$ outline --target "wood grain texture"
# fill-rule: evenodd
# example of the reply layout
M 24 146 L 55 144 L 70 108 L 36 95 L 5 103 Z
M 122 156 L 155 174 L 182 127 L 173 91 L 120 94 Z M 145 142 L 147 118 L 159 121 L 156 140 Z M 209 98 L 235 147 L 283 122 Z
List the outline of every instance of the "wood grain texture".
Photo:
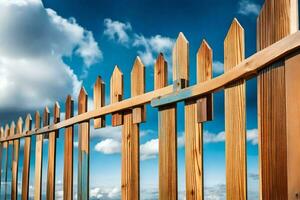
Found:
M 203 40 L 199 49 L 197 53 L 197 82 L 198 84 L 212 79 L 212 50 L 208 44 L 205 40 Z M 197 101 L 197 120 L 199 123 L 202 122 L 209 121 L 213 119 L 213 93 L 209 94 L 205 97 L 198 100 Z
M 31 136 L 25 137 L 25 141 L 23 151 L 24 149 L 23 163 L 22 182 L 22 188 L 21 199 L 23 200 L 27 200 L 29 197 L 29 182 L 30 172 L 29 168 L 30 162 L 31 141 Z M 32 122 L 32 117 L 29 115 L 27 115 L 25 122 L 25 124 L 24 131 L 27 132 L 31 130 Z
M 157 90 L 164 87 L 168 85 L 168 70 L 167 63 L 165 59 L 163 54 L 161 53 L 160 53 L 157 58 L 155 63 L 154 70 L 154 89 Z
M 17 199 L 18 191 L 18 171 L 19 153 L 19 147 L 20 149 L 19 139 L 17 139 L 13 141 L 13 149 L 12 166 L 12 179 L 11 194 L 11 198 L 12 200 L 16 200 Z M 16 128 L 16 133 L 17 135 L 22 134 L 23 128 L 23 121 L 21 117 L 18 120 Z
M 39 200 L 41 199 L 42 185 L 42 163 L 43 145 L 43 135 L 37 135 L 36 138 L 35 158 L 35 173 L 34 180 L 35 178 L 34 185 L 34 198 L 35 200 Z M 39 113 L 38 110 L 35 114 L 35 127 L 36 129 L 40 128 L 41 124 L 41 118 Z
M 139 185 L 140 183 L 139 178 L 140 180 L 139 171 L 140 173 L 139 166 L 139 124 L 133 122 L 133 115 L 132 111 L 124 111 L 124 122 L 122 130 L 122 175 L 121 179 L 122 189 L 122 200 L 129 200 L 134 199 L 138 200 L 140 198 L 139 193 L 140 186 Z
M 111 104 L 121 101 L 123 98 L 123 75 L 118 66 L 115 66 L 113 73 L 110 80 L 110 96 Z M 123 119 L 122 114 L 121 112 L 117 112 L 112 114 L 112 126 L 118 126 L 123 124 Z
M 184 87 L 187 87 L 189 83 L 188 84 L 189 78 L 189 60 L 187 59 L 189 52 L 189 44 L 187 40 L 182 32 L 180 32 L 178 36 L 175 44 L 173 50 L 172 54 L 173 68 L 173 81 L 178 80 L 183 80 L 184 82 Z
M 132 97 L 140 95 L 144 93 L 145 93 L 145 67 L 140 58 L 138 56 L 135 60 L 131 73 L 131 95 Z M 142 106 L 134 108 L 132 112 L 133 118 L 133 123 L 140 123 L 145 121 L 146 117 L 146 110 L 145 105 L 142 105 Z
M 261 199 L 296 199 L 296 194 L 299 190 L 300 185 L 299 180 L 299 170 L 293 171 L 293 167 L 296 163 L 299 167 L 299 154 L 296 156 L 296 147 L 291 154 L 290 150 L 295 146 L 293 141 L 288 140 L 292 138 L 295 139 L 297 132 L 293 131 L 289 132 L 288 124 L 294 130 L 294 120 L 289 121 L 289 116 L 299 116 L 299 110 L 296 109 L 293 98 L 297 96 L 297 90 L 293 91 L 288 86 L 292 87 L 295 83 L 299 84 L 298 78 L 295 79 L 290 70 L 295 70 L 295 75 L 299 72 L 293 63 L 288 71 L 283 61 L 278 61 L 277 63 L 270 65 L 259 73 L 258 78 L 258 113 L 259 147 L 260 183 Z M 257 45 L 258 51 L 266 48 L 281 39 L 298 30 L 298 11 L 297 0 L 266 0 L 257 21 Z M 288 76 L 294 79 L 287 79 Z M 290 108 L 294 109 L 291 112 Z
M 225 88 L 225 132 L 226 138 L 225 142 L 226 156 L 226 195 L 227 199 L 238 199 L 243 200 L 247 199 L 247 192 L 246 147 L 246 95 L 245 80 L 241 80 L 232 84 L 232 85 Z M 227 73 L 244 59 L 244 31 L 242 27 L 236 19 L 234 19 L 229 30 L 224 42 L 224 71 Z
M 54 131 L 49 133 L 48 150 L 48 158 L 47 177 L 46 197 L 47 200 L 54 200 L 55 198 L 55 187 L 56 181 L 55 183 L 56 167 L 56 141 L 58 133 L 58 131 Z M 60 120 L 60 107 L 57 101 L 54 106 L 53 113 L 53 122 L 54 124 L 59 122 Z
M 105 106 L 105 84 L 101 77 L 99 76 L 98 76 L 95 83 L 94 88 L 94 109 L 99 109 L 104 106 Z M 100 116 L 102 117 L 96 118 L 94 120 L 94 127 L 95 129 L 105 127 L 105 116 Z
M 5 142 L 4 146 L 5 148 L 4 147 L 5 153 L 5 157 L 4 174 L 4 183 L 5 181 L 4 188 L 4 199 L 7 199 L 8 179 L 8 171 L 10 170 L 9 167 L 9 142 Z M 7 137 L 9 136 L 11 131 L 10 130 L 10 126 L 7 124 L 6 124 L 4 133 L 6 138 Z
M 79 130 L 78 137 L 79 144 L 78 147 L 78 191 L 77 189 L 78 195 L 77 199 L 86 200 L 90 199 L 89 198 L 89 156 L 90 146 L 89 148 L 90 142 L 90 128 L 89 121 L 85 122 L 81 123 L 80 122 L 78 132 Z M 88 97 L 86 92 L 84 88 L 81 88 L 78 99 L 78 114 L 83 114 L 81 113 L 87 112 L 87 105 Z
M 75 127 L 71 126 L 65 129 L 64 142 L 64 172 L 63 187 L 63 191 L 64 199 L 67 200 L 72 200 L 73 198 L 73 151 L 74 135 L 73 137 L 74 132 L 74 128 Z M 65 110 L 66 112 L 65 119 L 68 119 L 74 116 L 74 102 L 71 97 L 72 96 L 68 95 L 65 105 Z M 102 125 L 102 121 L 100 118 L 98 122 Z
M 7 151 L 8 155 L 7 174 L 7 184 L 5 186 L 5 199 L 12 198 L 11 195 L 12 181 L 13 166 L 14 148 L 13 141 L 9 141 L 8 143 L 8 147 Z M 12 121 L 9 130 L 9 136 L 12 136 L 16 134 L 16 126 L 14 121 Z M 9 185 L 10 183 L 11 185 Z

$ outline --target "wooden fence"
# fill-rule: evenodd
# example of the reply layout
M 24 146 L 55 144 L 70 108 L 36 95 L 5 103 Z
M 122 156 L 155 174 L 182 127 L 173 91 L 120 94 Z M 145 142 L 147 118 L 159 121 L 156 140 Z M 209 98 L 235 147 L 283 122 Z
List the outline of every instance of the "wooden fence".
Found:
M 37 111 L 34 117 L 35 127 L 31 127 L 32 119 L 29 114 L 23 123 L 21 117 L 16 124 L 13 122 L 1 129 L 0 149 L 1 173 L 0 177 L 6 177 L 1 182 L 8 182 L 7 174 L 12 173 L 11 192 L 11 199 L 17 199 L 18 189 L 18 165 L 19 153 L 23 153 L 22 199 L 28 199 L 30 170 L 29 170 L 31 142 L 32 137 L 36 137 L 34 199 L 41 199 L 43 139 L 49 139 L 46 197 L 50 200 L 55 199 L 56 140 L 60 129 L 64 138 L 64 158 L 63 191 L 64 199 L 68 200 L 73 199 L 73 155 L 74 125 L 79 124 L 77 199 L 89 199 L 89 182 L 90 120 L 94 120 L 94 128 L 105 128 L 105 115 L 112 114 L 112 126 L 122 125 L 122 157 L 121 198 L 131 200 L 139 199 L 139 125 L 146 120 L 146 110 L 145 105 L 151 103 L 152 107 L 158 107 L 159 125 L 159 200 L 177 200 L 177 125 L 176 103 L 184 100 L 186 164 L 186 200 L 204 199 L 203 166 L 203 123 L 213 119 L 213 93 L 224 89 L 225 93 L 226 195 L 228 200 L 247 199 L 246 138 L 246 80 L 254 77 L 258 77 L 258 104 L 260 199 L 272 200 L 300 199 L 300 127 L 299 123 L 300 113 L 300 32 L 298 32 L 298 11 L 297 0 L 266 0 L 257 21 L 257 44 L 258 52 L 245 60 L 244 30 L 237 20 L 233 20 L 224 42 L 224 74 L 212 79 L 212 51 L 207 42 L 203 41 L 197 53 L 197 84 L 189 87 L 189 44 L 184 35 L 180 32 L 173 50 L 173 85 L 167 85 L 168 68 L 163 54 L 159 54 L 154 67 L 154 91 L 145 93 L 145 72 L 143 63 L 139 58 L 135 60 L 131 74 L 131 98 L 123 100 L 123 74 L 116 65 L 111 77 L 110 88 L 111 104 L 105 106 L 105 85 L 101 78 L 97 78 L 94 88 L 94 110 L 87 111 L 87 94 L 84 88 L 80 90 L 78 101 L 78 115 L 74 116 L 74 105 L 71 95 L 67 97 L 65 105 L 65 119 L 60 119 L 60 106 L 55 102 L 53 113 L 53 122 L 49 122 L 50 110 L 46 107 L 42 116 Z M 6 183 L 5 188 L 1 187 L 1 194 L 5 196 L 9 193 Z M 21 138 L 25 139 L 23 152 L 19 152 Z M 11 145 L 14 151 L 7 151 Z M 10 164 L 8 157 L 13 160 Z

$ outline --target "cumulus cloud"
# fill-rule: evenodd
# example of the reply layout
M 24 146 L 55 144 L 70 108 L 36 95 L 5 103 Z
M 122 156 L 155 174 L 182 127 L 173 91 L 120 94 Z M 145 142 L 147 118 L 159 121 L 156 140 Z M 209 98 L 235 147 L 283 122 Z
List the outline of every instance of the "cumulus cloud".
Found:
M 120 187 L 107 188 L 95 187 L 90 190 L 90 197 L 92 200 L 95 199 L 100 200 L 104 199 L 111 200 L 120 199 L 121 197 L 121 192 Z
M 109 38 L 116 41 L 122 45 L 129 46 L 137 48 L 137 52 L 140 57 L 145 65 L 151 65 L 154 63 L 157 56 L 160 52 L 164 53 L 167 60 L 170 61 L 171 51 L 175 41 L 174 39 L 160 35 L 150 36 L 152 37 L 146 37 L 141 34 L 137 34 L 132 31 L 132 25 L 128 22 L 113 21 L 112 19 L 104 19 L 104 28 L 105 26 L 104 34 Z
M 260 11 L 260 7 L 259 5 L 255 3 L 250 0 L 240 0 L 239 5 L 238 13 L 242 15 L 258 15 Z
M 41 0 L 18 0 L 16 1 L 0 1 L 0 71 L 0 77 L 1 81 L 0 90 L 0 111 L 5 112 L 27 111 L 38 109 L 53 103 L 56 100 L 63 100 L 68 92 L 76 96 L 82 83 L 81 82 L 70 67 L 64 63 L 63 58 L 76 55 L 81 58 L 85 64 L 83 71 L 102 58 L 102 54 L 97 43 L 94 39 L 92 32 L 86 30 L 78 24 L 74 18 L 65 19 L 58 15 L 54 10 L 44 8 Z
M 109 154 L 120 153 L 121 147 L 121 142 L 113 139 L 106 139 L 101 141 L 95 145 L 95 151 L 100 152 L 104 154 Z
M 119 21 L 114 21 L 111 19 L 108 18 L 104 19 L 104 28 L 105 26 L 104 35 L 105 35 L 112 40 L 115 40 L 122 44 L 127 44 L 129 41 L 129 36 L 127 32 L 131 31 L 132 29 L 131 24 L 127 22 L 128 23 L 124 23 Z
M 224 71 L 224 64 L 222 62 L 218 61 L 214 61 L 213 64 L 213 72 L 216 74 L 222 74 Z

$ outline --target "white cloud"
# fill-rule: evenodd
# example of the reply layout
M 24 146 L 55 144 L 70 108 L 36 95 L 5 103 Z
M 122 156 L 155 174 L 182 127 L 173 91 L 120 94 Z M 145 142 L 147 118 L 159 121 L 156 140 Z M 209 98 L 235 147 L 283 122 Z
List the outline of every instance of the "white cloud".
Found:
M 103 187 L 95 187 L 90 190 L 90 197 L 92 200 L 94 199 L 105 200 L 103 199 L 109 200 L 116 199 L 120 199 L 121 195 L 121 192 L 120 187 L 105 188 Z
M 75 149 L 76 147 L 77 149 L 79 144 L 78 141 L 75 141 L 73 145 L 74 145 Z
M 111 19 L 108 18 L 104 19 L 104 27 L 105 25 L 104 35 L 108 36 L 111 40 L 116 40 L 120 43 L 125 45 L 126 44 L 129 42 L 129 37 L 127 31 L 131 31 L 132 30 L 131 25 L 129 22 L 125 23 L 118 21 L 114 21 Z
M 247 140 L 249 143 L 250 141 L 252 145 L 257 145 L 258 143 L 258 130 L 256 129 L 250 129 L 252 130 L 248 130 L 247 133 Z
M 165 56 L 166 60 L 170 62 L 171 51 L 174 44 L 175 40 L 171 38 L 158 35 L 147 37 L 141 34 L 137 34 L 132 31 L 131 23 L 127 22 L 126 23 L 118 21 L 114 21 L 110 19 L 105 19 L 104 22 L 105 29 L 103 34 L 109 37 L 110 39 L 115 40 L 119 43 L 127 47 L 131 41 L 130 46 L 138 48 L 137 52 L 140 57 L 145 65 L 153 65 L 158 54 L 162 52 Z
M 213 72 L 217 74 L 221 74 L 224 73 L 224 64 L 222 62 L 218 61 L 214 61 L 213 64 Z
M 1 81 L 0 90 L 0 110 L 12 112 L 33 110 L 38 109 L 50 104 L 57 100 L 63 100 L 69 92 L 76 96 L 82 83 L 81 82 L 70 67 L 64 63 L 62 58 L 65 57 L 76 55 L 82 58 L 85 64 L 83 71 L 102 58 L 101 52 L 91 33 L 76 23 L 75 18 L 65 19 L 60 16 L 52 9 L 45 9 L 40 0 L 18 0 L 16 1 L 0 1 L 0 70 L 0 77 Z
M 106 139 L 104 140 L 103 140 L 96 144 L 94 149 L 96 150 L 94 151 L 100 152 L 104 154 L 111 154 L 120 153 L 121 149 L 121 142 L 113 139 Z
M 112 127 L 114 126 L 106 126 L 105 128 L 97 129 L 91 129 L 91 137 L 94 138 L 106 138 L 104 139 L 110 138 L 119 141 L 121 141 L 122 134 L 121 131 L 122 127 L 120 126 Z
M 143 50 L 139 50 L 138 53 L 145 65 L 149 65 L 154 64 L 157 55 L 161 52 L 168 58 L 171 56 L 171 51 L 175 41 L 172 39 L 168 37 L 164 37 L 160 35 L 156 35 L 149 38 L 144 37 L 146 36 L 135 34 L 134 39 L 133 46 L 143 48 Z
M 238 13 L 242 15 L 258 15 L 260 11 L 260 7 L 259 5 L 255 3 L 250 0 L 240 0 L 239 5 Z

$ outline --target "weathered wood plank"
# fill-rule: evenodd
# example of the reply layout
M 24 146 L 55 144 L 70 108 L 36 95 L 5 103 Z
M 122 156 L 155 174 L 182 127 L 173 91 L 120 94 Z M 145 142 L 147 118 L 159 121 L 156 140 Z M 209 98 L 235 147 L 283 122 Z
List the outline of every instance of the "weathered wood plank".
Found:
M 140 95 L 144 93 L 145 93 L 145 67 L 140 58 L 137 55 L 137 58 L 135 60 L 131 73 L 131 95 L 132 97 Z M 141 105 L 143 106 L 135 108 L 133 110 L 133 123 L 140 123 L 145 121 L 146 117 L 146 109 L 145 105 Z
M 294 142 L 298 135 L 299 131 L 297 119 L 300 113 L 295 104 L 295 99 L 298 95 L 298 90 L 294 90 L 294 84 L 299 85 L 299 72 L 297 64 L 294 62 L 300 60 L 296 57 L 287 59 L 286 64 L 283 60 L 267 67 L 258 74 L 258 108 L 259 152 L 260 174 L 260 183 L 261 199 L 295 199 L 299 198 L 299 189 L 300 185 L 299 170 L 295 169 L 295 165 L 299 165 L 300 156 L 297 151 L 298 147 Z M 257 45 L 258 51 L 266 48 L 281 39 L 298 30 L 298 11 L 297 0 L 266 0 L 258 19 L 257 28 Z
M 110 96 L 111 104 L 121 101 L 123 97 L 123 75 L 118 66 L 115 66 L 113 73 L 110 80 Z M 118 126 L 123 124 L 123 121 L 122 112 L 117 112 L 112 114 L 112 126 Z
M 47 200 L 54 200 L 55 198 L 55 184 L 56 164 L 56 141 L 58 133 L 58 131 L 54 131 L 49 133 L 48 150 L 48 159 L 47 178 L 47 183 L 46 196 Z M 60 120 L 60 107 L 57 101 L 54 106 L 53 115 L 53 122 L 54 124 L 59 122 Z
M 105 84 L 101 77 L 99 76 L 98 76 L 95 83 L 94 88 L 94 109 L 99 109 L 104 106 L 105 106 Z M 102 117 L 96 118 L 94 120 L 94 128 L 101 128 L 105 126 L 105 116 L 100 116 Z
M 42 163 L 43 145 L 43 135 L 37 135 L 36 138 L 35 160 L 35 177 L 34 186 L 34 198 L 35 200 L 39 200 L 41 199 L 42 185 Z M 41 124 L 41 118 L 39 113 L 38 110 L 35 114 L 35 128 L 40 128 Z M 48 115 L 44 113 L 44 117 Z M 43 124 L 44 126 L 47 124 Z M 46 113 L 46 108 L 45 111 Z M 49 125 L 48 123 L 47 125 Z
M 16 200 L 17 199 L 18 191 L 18 167 L 19 157 L 19 153 L 20 143 L 19 145 L 20 140 L 18 139 L 17 139 L 13 141 L 13 149 L 12 166 L 12 179 L 11 194 L 11 198 L 12 200 Z M 16 133 L 17 135 L 22 134 L 23 128 L 23 121 L 21 117 L 18 120 L 16 129 Z
M 139 124 L 133 122 L 133 115 L 132 111 L 124 111 L 124 122 L 122 130 L 122 175 L 121 179 L 122 185 L 122 200 L 129 200 L 134 199 L 138 200 L 140 198 L 139 195 L 139 166 Z
M 29 197 L 29 183 L 30 169 L 29 171 L 30 159 L 31 141 L 31 136 L 23 138 L 25 139 L 24 148 L 23 164 L 22 181 L 22 192 L 21 196 L 22 200 L 27 200 Z M 31 128 L 32 123 L 32 119 L 30 115 L 27 115 L 25 122 L 25 126 L 24 130 L 25 132 L 30 131 L 32 127 Z
M 225 132 L 226 138 L 225 142 L 226 156 L 226 195 L 227 199 L 241 199 L 239 200 L 247 199 L 247 187 L 246 164 L 246 103 L 245 80 L 241 80 L 225 88 Z M 244 31 L 242 27 L 236 19 L 234 19 L 229 30 L 224 42 L 224 71 L 227 73 L 244 59 Z
M 74 128 L 75 127 L 71 126 L 65 129 L 64 150 L 64 182 L 63 184 L 64 192 L 63 192 L 65 200 L 72 200 L 73 198 L 73 147 L 74 139 L 73 132 Z M 69 95 L 66 100 L 65 106 L 66 114 L 65 119 L 68 119 L 74 116 L 74 102 L 71 97 L 70 95 Z M 101 118 L 97 123 L 100 122 L 101 124 Z
M 78 141 L 79 139 L 78 154 L 79 158 L 78 159 L 78 197 L 76 198 L 83 200 L 88 200 L 89 198 L 89 154 L 90 148 L 89 150 L 90 140 L 90 128 L 89 121 L 85 121 L 87 122 L 80 123 L 79 126 L 79 132 Z M 86 92 L 84 88 L 81 88 L 78 99 L 78 114 L 83 114 L 81 113 L 87 112 L 87 105 L 88 97 Z

